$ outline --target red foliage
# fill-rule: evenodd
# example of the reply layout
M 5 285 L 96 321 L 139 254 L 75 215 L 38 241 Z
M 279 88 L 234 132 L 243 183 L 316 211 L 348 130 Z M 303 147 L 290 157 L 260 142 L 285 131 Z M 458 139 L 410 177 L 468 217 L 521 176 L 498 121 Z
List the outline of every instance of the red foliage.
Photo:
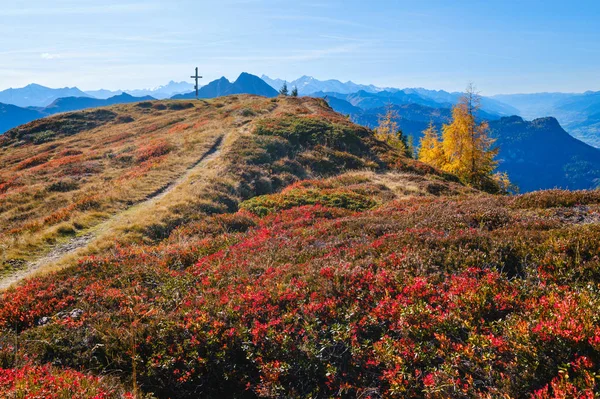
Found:
M 139 163 L 146 161 L 152 158 L 156 158 L 167 154 L 173 149 L 172 145 L 163 139 L 158 139 L 151 142 L 147 145 L 140 148 L 136 151 L 136 158 Z
M 0 398 L 26 398 L 62 399 L 66 398 L 83 399 L 108 399 L 120 397 L 113 389 L 105 388 L 101 378 L 89 376 L 72 370 L 57 370 L 49 366 L 36 366 L 28 365 L 18 369 L 0 369 Z

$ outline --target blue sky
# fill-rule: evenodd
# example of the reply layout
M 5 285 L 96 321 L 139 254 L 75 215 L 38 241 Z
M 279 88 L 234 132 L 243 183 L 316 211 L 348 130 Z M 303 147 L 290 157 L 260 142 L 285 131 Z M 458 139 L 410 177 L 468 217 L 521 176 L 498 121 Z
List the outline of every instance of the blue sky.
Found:
M 75 86 L 85 89 L 126 89 L 152 87 L 174 80 L 186 80 L 197 65 L 205 77 L 204 83 L 222 76 L 234 78 L 243 71 L 291 80 L 302 75 L 310 75 L 320 79 L 332 78 L 382 86 L 461 90 L 472 80 L 484 94 L 524 92 L 600 90 L 600 1 L 481 0 L 413 1 L 371 0 L 221 0 L 215 1 L 189 0 L 12 0 L 0 8 L 0 89 L 22 86 L 34 82 L 54 87 Z

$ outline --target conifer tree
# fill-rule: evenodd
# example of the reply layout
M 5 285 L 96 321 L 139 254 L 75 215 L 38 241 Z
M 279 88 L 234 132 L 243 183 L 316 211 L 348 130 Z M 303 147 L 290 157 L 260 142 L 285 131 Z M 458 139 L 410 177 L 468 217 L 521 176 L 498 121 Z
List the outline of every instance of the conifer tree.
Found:
M 291 96 L 294 97 L 298 97 L 298 90 L 296 86 L 295 85 L 291 92 Z
M 384 141 L 393 147 L 405 154 L 407 149 L 406 145 L 402 139 L 403 135 L 398 123 L 399 115 L 397 111 L 393 108 L 392 104 L 387 104 L 385 114 L 379 115 L 378 126 L 376 129 L 376 136 L 379 140 Z
M 471 83 L 458 103 L 452 110 L 452 122 L 443 126 L 442 141 L 442 146 L 445 160 L 442 166 L 443 170 L 455 174 L 468 183 L 480 188 L 484 188 L 490 184 L 492 174 L 497 164 L 494 159 L 499 150 L 492 148 L 494 140 L 489 137 L 489 126 L 487 122 L 477 122 L 476 117 L 477 112 L 480 108 L 480 97 Z
M 442 168 L 445 164 L 445 158 L 441 140 L 440 139 L 439 134 L 433 122 L 430 122 L 429 126 L 423 133 L 420 143 L 418 153 L 418 159 L 435 167 Z
M 415 158 L 415 153 L 414 136 L 412 135 L 408 135 L 408 137 L 406 141 L 407 151 L 410 158 Z
M 386 107 L 385 113 L 378 116 L 378 126 L 376 130 L 379 135 L 386 136 L 392 136 L 396 134 L 398 130 L 398 122 L 399 116 L 398 112 L 394 109 L 392 104 L 388 104 Z
M 284 83 L 280 90 L 279 89 L 279 94 L 283 96 L 288 96 L 289 94 L 288 88 L 287 86 L 287 82 L 284 82 Z
M 418 154 L 419 160 L 458 176 L 462 181 L 475 187 L 490 192 L 514 192 L 515 188 L 510 182 L 506 174 L 492 174 L 498 163 L 494 159 L 499 150 L 492 147 L 495 140 L 489 136 L 489 126 L 487 122 L 478 122 L 476 116 L 480 106 L 481 97 L 476 92 L 471 83 L 466 91 L 452 111 L 452 121 L 442 127 L 442 140 L 432 123 L 423 133 Z

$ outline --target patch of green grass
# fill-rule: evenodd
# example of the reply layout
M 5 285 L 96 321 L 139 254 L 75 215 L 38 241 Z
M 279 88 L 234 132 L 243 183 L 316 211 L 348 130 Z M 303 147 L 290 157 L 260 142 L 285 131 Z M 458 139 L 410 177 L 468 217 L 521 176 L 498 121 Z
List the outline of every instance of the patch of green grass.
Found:
M 248 211 L 259 216 L 264 216 L 281 210 L 290 209 L 294 207 L 309 205 L 319 205 L 327 207 L 346 209 L 354 211 L 361 211 L 373 208 L 377 205 L 376 201 L 365 195 L 350 191 L 341 189 L 312 189 L 293 189 L 277 194 L 261 196 L 250 199 L 241 203 L 240 208 Z

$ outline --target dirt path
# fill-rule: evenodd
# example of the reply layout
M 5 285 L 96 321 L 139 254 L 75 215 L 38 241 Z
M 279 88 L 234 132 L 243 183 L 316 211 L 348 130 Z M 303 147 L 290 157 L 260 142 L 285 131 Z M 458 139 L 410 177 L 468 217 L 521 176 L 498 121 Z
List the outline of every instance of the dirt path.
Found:
M 7 289 L 12 285 L 28 277 L 33 275 L 40 270 L 76 252 L 80 249 L 86 247 L 99 236 L 110 229 L 111 225 L 120 220 L 133 211 L 153 206 L 158 201 L 167 195 L 174 189 L 188 178 L 192 174 L 203 167 L 206 163 L 215 158 L 219 155 L 221 146 L 223 141 L 223 136 L 219 136 L 211 148 L 207 151 L 178 178 L 165 185 L 149 195 L 143 200 L 132 205 L 126 209 L 91 229 L 91 232 L 72 238 L 67 242 L 56 246 L 48 253 L 36 260 L 28 263 L 22 268 L 10 273 L 4 277 L 0 278 L 0 291 Z

